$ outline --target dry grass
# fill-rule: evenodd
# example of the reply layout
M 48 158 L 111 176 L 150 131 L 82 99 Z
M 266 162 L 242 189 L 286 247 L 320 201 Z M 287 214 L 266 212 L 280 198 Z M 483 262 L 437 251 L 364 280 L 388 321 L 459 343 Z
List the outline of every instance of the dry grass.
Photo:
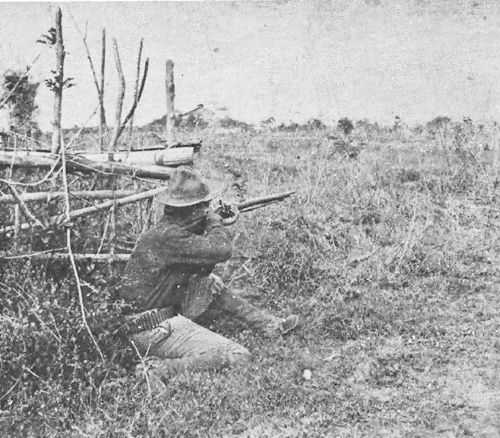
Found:
M 126 437 L 130 436 L 173 437 L 431 437 L 500 436 L 499 331 L 499 237 L 500 210 L 496 190 L 498 144 L 486 151 L 474 135 L 459 143 L 453 138 L 413 138 L 406 142 L 391 140 L 369 141 L 354 159 L 334 151 L 324 132 L 312 132 L 305 137 L 289 134 L 235 134 L 206 136 L 197 168 L 227 200 L 296 188 L 296 199 L 244 216 L 234 229 L 235 257 L 219 269 L 225 280 L 255 303 L 282 315 L 294 310 L 304 321 L 298 332 L 277 341 L 266 340 L 228 321 L 215 321 L 214 329 L 246 345 L 254 354 L 254 362 L 244 367 L 174 377 L 163 393 L 148 395 L 146 381 L 131 374 L 102 380 L 97 391 L 68 415 L 66 426 L 74 437 Z M 50 410 L 46 407 L 39 426 L 45 436 L 68 436 L 68 432 L 50 422 Z M 311 370 L 312 379 L 304 379 L 304 369 Z

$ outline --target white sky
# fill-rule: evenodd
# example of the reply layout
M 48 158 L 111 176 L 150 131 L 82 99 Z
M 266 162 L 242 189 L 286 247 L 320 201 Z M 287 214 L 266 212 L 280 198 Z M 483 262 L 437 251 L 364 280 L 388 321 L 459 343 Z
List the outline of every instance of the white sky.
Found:
M 63 126 L 84 123 L 96 105 L 96 93 L 81 40 L 69 16 L 70 11 L 81 27 L 87 22 L 91 51 L 97 58 L 101 27 L 106 26 L 110 50 L 112 36 L 118 39 L 127 82 L 127 97 L 132 94 L 137 49 L 141 35 L 145 40 L 144 55 L 150 57 L 150 76 L 135 119 L 141 125 L 165 113 L 164 62 L 171 57 L 176 65 L 177 108 L 187 110 L 201 103 L 213 108 L 225 106 L 233 117 L 254 122 L 273 115 L 279 120 L 304 120 L 315 116 L 329 122 L 344 116 L 388 122 L 399 114 L 407 122 L 426 121 L 437 115 L 448 115 L 457 119 L 467 114 L 476 119 L 500 118 L 500 2 L 493 0 L 310 0 L 306 1 L 228 2 L 111 2 L 62 3 L 65 45 L 67 51 L 66 74 L 75 78 L 77 86 L 65 92 L 63 107 Z M 41 51 L 42 55 L 33 71 L 37 80 L 47 77 L 54 64 L 54 54 L 44 46 L 34 43 L 52 25 L 56 3 L 0 3 L 0 69 L 25 66 Z M 117 89 L 117 76 L 111 51 L 108 50 L 106 102 L 108 118 L 112 120 Z M 42 84 L 39 98 L 40 114 L 39 119 L 42 129 L 50 129 L 52 97 Z

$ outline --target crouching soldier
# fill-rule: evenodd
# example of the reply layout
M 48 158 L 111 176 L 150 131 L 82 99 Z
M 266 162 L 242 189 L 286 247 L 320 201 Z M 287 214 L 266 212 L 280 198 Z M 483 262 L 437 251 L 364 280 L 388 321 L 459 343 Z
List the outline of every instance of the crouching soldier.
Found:
M 209 207 L 211 197 L 208 188 L 195 173 L 185 170 L 177 170 L 172 176 L 167 189 L 158 197 L 157 202 L 164 210 L 162 218 L 154 228 L 140 236 L 125 270 L 121 283 L 120 296 L 143 312 L 129 318 L 126 327 L 129 337 L 141 353 L 149 357 L 149 372 L 161 379 L 169 375 L 189 369 L 200 369 L 215 368 L 249 360 L 250 354 L 246 348 L 196 323 L 203 314 L 205 318 L 216 311 L 222 311 L 268 336 L 284 334 L 294 329 L 298 322 L 298 317 L 294 315 L 281 319 L 259 309 L 232 293 L 212 271 L 217 263 L 225 262 L 231 257 L 232 245 L 229 233 L 221 217 Z

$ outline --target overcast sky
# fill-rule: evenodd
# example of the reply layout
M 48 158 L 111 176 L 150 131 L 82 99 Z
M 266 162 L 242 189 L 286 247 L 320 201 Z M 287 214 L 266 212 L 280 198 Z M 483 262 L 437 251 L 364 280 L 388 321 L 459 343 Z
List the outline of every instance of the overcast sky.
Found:
M 137 49 L 141 36 L 145 39 L 144 55 L 151 57 L 150 76 L 137 115 L 138 124 L 146 123 L 165 113 L 164 62 L 171 57 L 175 63 L 178 108 L 188 110 L 200 103 L 212 108 L 227 107 L 231 116 L 253 122 L 272 116 L 284 121 L 317 117 L 329 122 L 344 116 L 388 122 L 398 115 L 408 122 L 425 121 L 437 115 L 448 115 L 454 118 L 470 115 L 475 119 L 500 119 L 500 2 L 493 0 L 331 0 L 306 1 L 228 2 L 192 2 L 62 3 L 67 75 L 74 77 L 77 86 L 65 92 L 63 107 L 63 125 L 68 126 L 84 123 L 96 105 L 96 96 L 82 42 L 70 18 L 70 12 L 83 29 L 88 21 L 88 38 L 92 53 L 97 57 L 101 27 L 106 26 L 108 37 L 117 37 L 127 80 L 127 97 L 132 93 Z M 38 52 L 42 54 L 33 71 L 37 81 L 47 77 L 54 64 L 54 53 L 34 41 L 53 24 L 56 3 L 0 3 L 0 70 L 28 65 Z M 112 118 L 117 90 L 117 74 L 110 49 L 108 53 L 106 100 L 108 118 Z M 52 110 L 52 95 L 41 85 L 39 100 L 39 121 L 43 129 L 49 129 Z

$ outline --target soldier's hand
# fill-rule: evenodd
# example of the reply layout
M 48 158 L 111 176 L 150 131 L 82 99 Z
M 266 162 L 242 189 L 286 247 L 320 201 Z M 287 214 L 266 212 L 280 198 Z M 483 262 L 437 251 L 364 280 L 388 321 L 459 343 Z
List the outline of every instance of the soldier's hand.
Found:
M 238 208 L 234 205 L 224 203 L 223 201 L 219 201 L 219 205 L 215 210 L 216 213 L 222 217 L 222 221 L 223 225 L 231 225 L 236 222 L 239 216 L 239 212 Z
M 222 219 L 220 215 L 217 214 L 217 213 L 210 209 L 207 214 L 206 218 L 207 224 L 205 228 L 210 229 L 216 226 L 223 225 Z
M 225 285 L 221 278 L 218 276 L 214 274 L 210 274 L 210 278 L 212 281 L 212 285 L 213 291 L 217 294 L 221 294 L 225 289 Z

